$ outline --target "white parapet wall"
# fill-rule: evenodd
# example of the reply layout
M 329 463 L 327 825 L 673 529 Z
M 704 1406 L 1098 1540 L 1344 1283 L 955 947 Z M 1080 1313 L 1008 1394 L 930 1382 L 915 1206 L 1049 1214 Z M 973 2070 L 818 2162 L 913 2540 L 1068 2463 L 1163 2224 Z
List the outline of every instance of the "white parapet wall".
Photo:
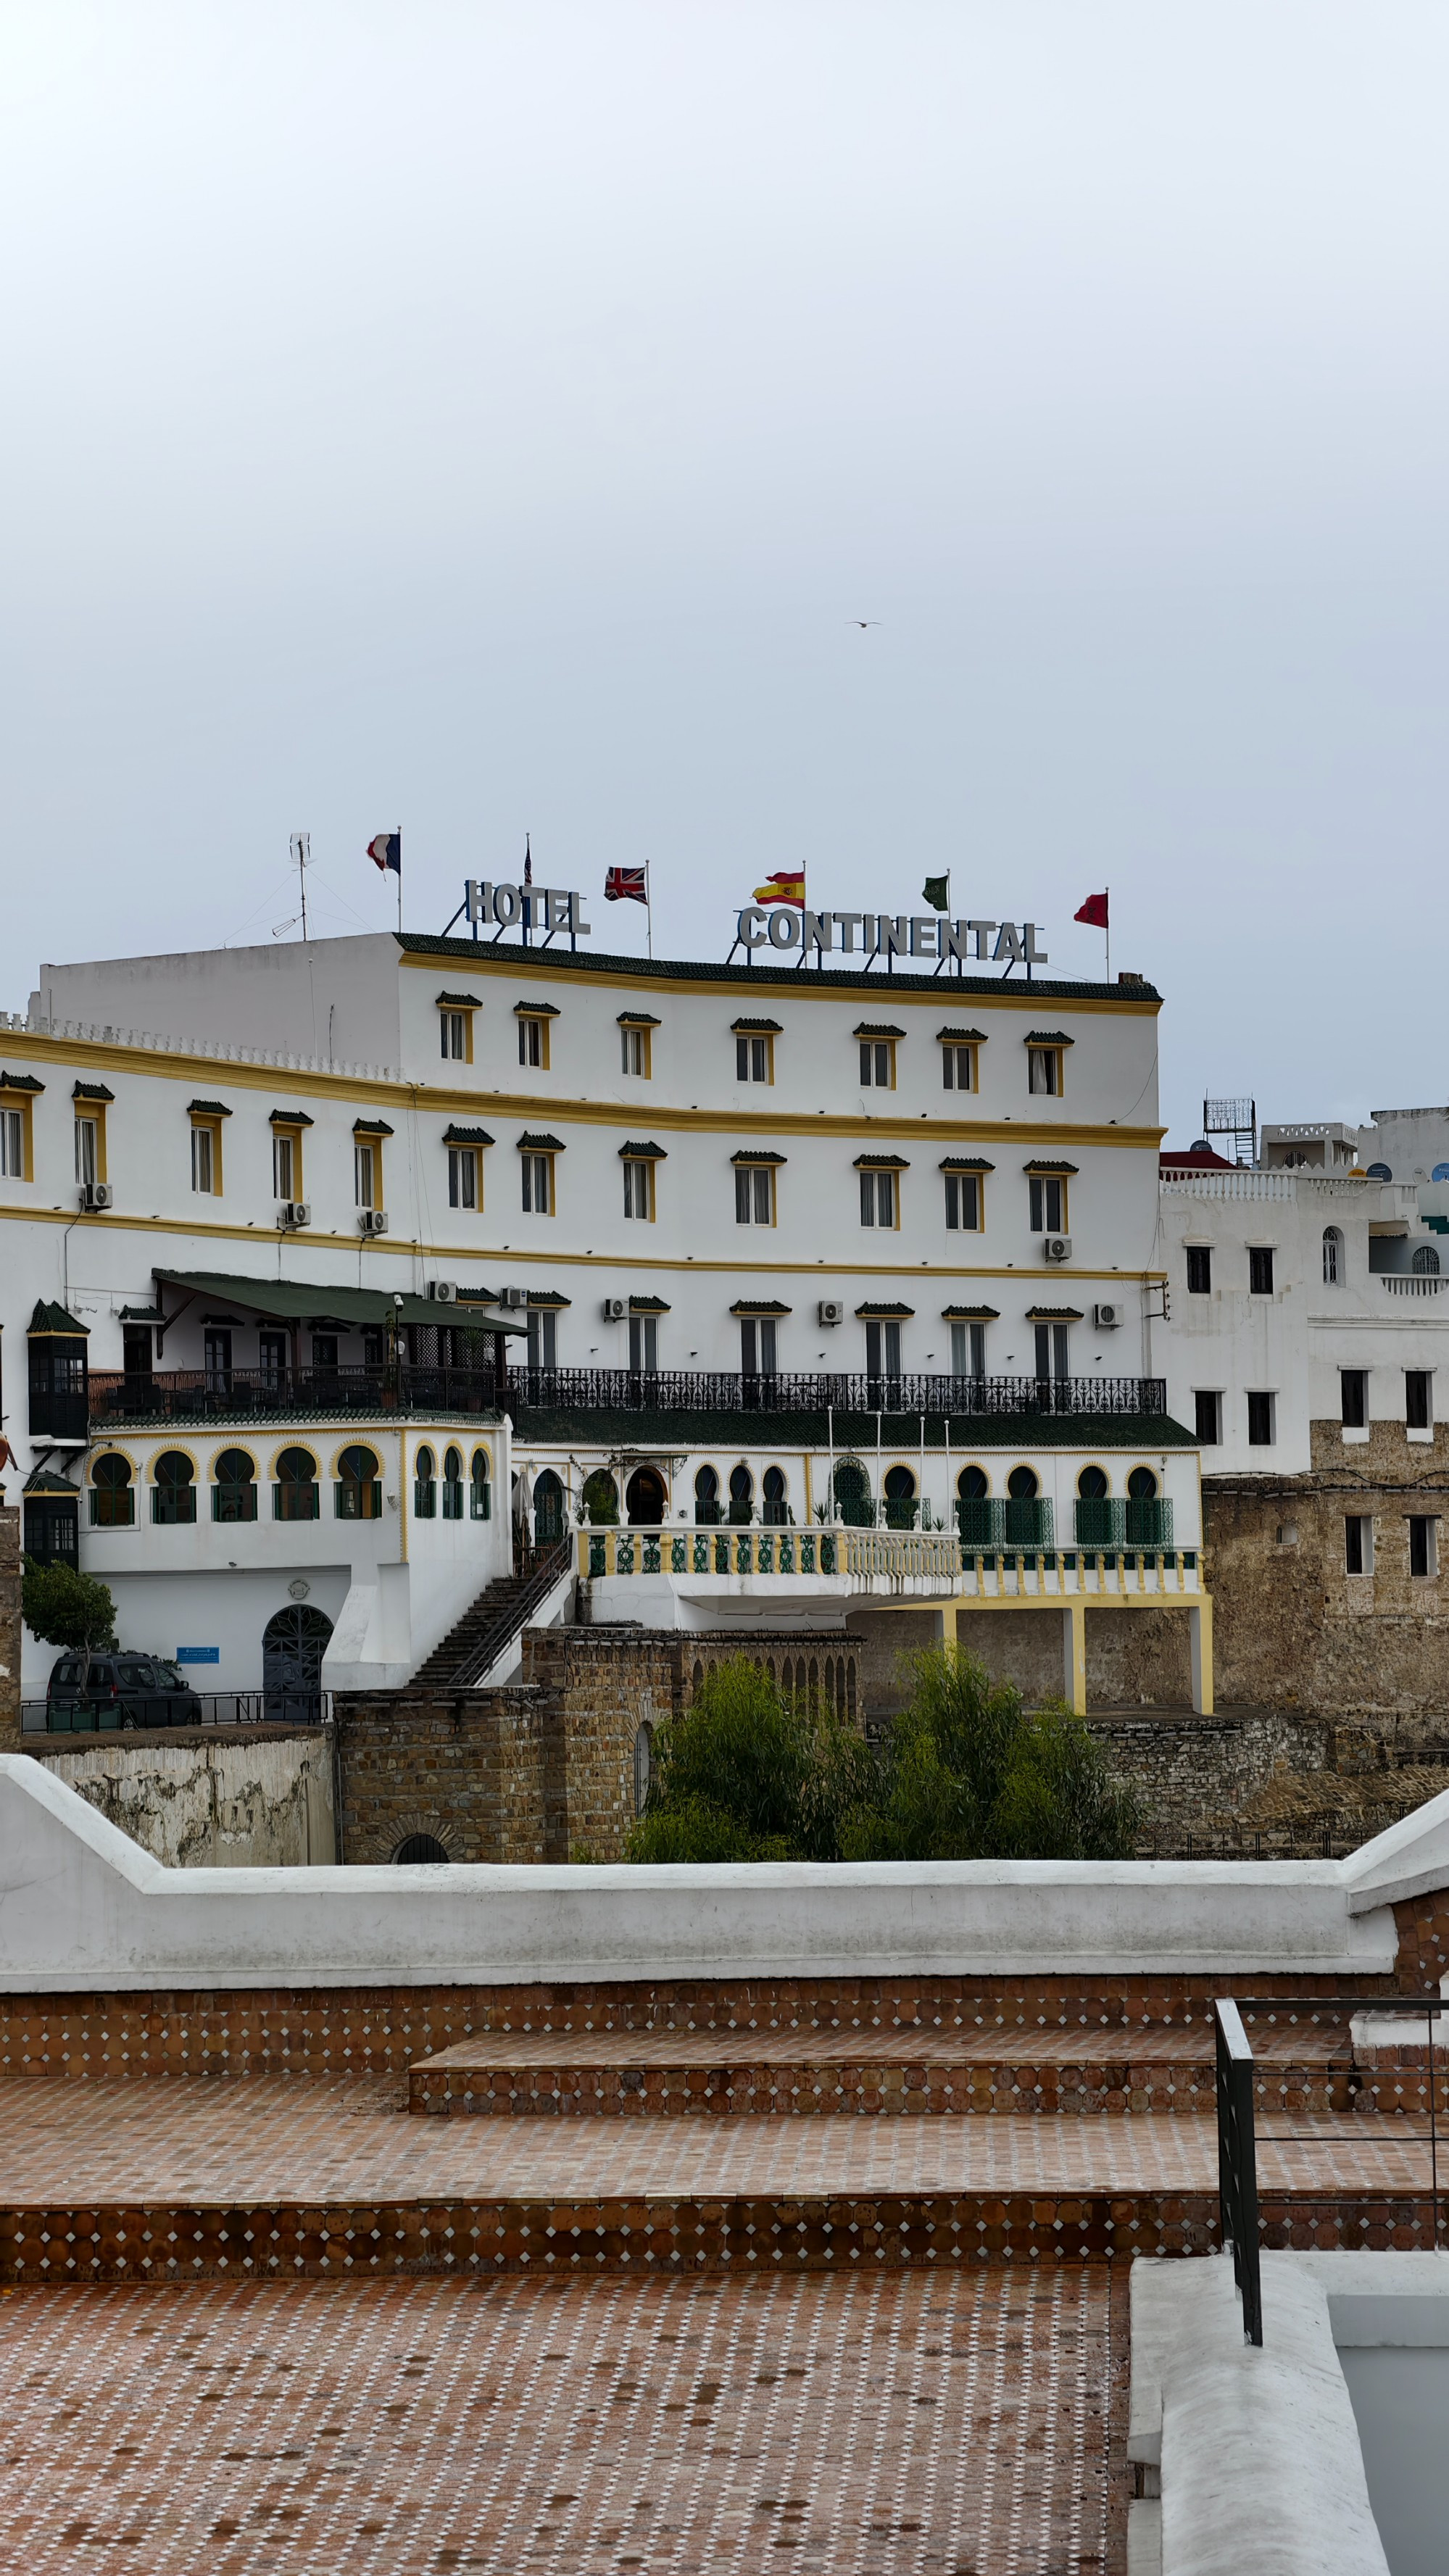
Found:
M 216 1985 L 523 1982 L 888 1974 L 1118 1974 L 1151 1969 L 1218 1976 L 1387 1974 L 1397 1955 L 1392 1901 L 1412 1889 L 1449 1882 L 1449 1792 L 1343 1863 L 957 1862 L 828 1865 L 164 1868 L 38 1761 L 0 1756 L 0 1990 L 14 1992 Z

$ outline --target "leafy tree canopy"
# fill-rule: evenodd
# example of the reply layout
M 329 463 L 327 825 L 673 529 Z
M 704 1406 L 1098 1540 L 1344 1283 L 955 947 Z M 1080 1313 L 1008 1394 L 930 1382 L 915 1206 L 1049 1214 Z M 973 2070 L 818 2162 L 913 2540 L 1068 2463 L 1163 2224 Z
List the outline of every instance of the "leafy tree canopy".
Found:
M 1107 1859 L 1131 1856 L 1142 1828 L 1144 1806 L 1135 1792 L 1114 1785 L 1102 1753 L 1083 1720 L 1054 1700 L 1028 1712 L 1015 1685 L 993 1680 L 980 1660 L 947 1644 L 908 1657 L 911 1690 L 907 1706 L 893 1722 L 881 1764 L 877 1798 L 851 1816 L 844 1837 L 845 1856 L 858 1859 L 993 1858 Z
M 1057 1701 L 1028 1712 L 1014 1684 L 993 1681 L 979 1660 L 946 1645 L 907 1658 L 910 1695 L 879 1756 L 819 1701 L 786 1698 L 762 1668 L 742 1656 L 713 1668 L 686 1715 L 657 1729 L 653 1781 L 645 1813 L 630 1836 L 629 1858 L 645 1862 L 1014 1858 L 1099 1859 L 1131 1856 L 1144 1814 L 1137 1793 L 1117 1787 L 1086 1724 Z
M 41 1564 L 27 1557 L 24 1564 L 21 1603 L 23 1620 L 40 1641 L 86 1655 L 114 1643 L 114 1599 L 106 1585 L 64 1563 Z

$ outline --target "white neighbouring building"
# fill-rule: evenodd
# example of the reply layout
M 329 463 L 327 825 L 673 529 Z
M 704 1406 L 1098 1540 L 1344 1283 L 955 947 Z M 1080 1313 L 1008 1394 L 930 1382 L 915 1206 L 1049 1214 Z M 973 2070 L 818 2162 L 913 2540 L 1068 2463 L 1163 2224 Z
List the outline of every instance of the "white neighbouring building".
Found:
M 325 1684 L 392 1686 L 418 1670 L 488 1584 L 507 1575 L 519 1484 L 541 1543 L 571 1533 L 582 1615 L 678 1626 L 838 1627 L 881 1600 L 962 1616 L 1029 1609 L 1059 1621 L 1071 1697 L 1084 1705 L 1093 1617 L 1151 1607 L 1187 1615 L 1198 1700 L 1212 1698 L 1196 1446 L 1166 1400 L 1156 1092 L 1157 994 L 1136 976 L 1107 986 L 975 973 L 790 964 L 776 949 L 725 965 L 647 961 L 510 941 L 384 935 L 44 968 L 27 1018 L 0 1023 L 3 1417 L 32 1551 L 77 1554 L 115 1590 L 123 1643 L 214 1656 L 197 1683 L 254 1690 L 304 1608 Z M 51 1654 L 32 1650 L 24 1688 L 41 1690 Z

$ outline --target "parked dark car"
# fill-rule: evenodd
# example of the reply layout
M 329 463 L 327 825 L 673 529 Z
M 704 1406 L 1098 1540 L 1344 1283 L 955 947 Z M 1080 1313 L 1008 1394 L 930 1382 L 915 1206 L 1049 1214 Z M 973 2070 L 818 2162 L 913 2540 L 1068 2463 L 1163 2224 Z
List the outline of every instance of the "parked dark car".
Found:
M 202 1723 L 202 1702 L 175 1662 L 137 1653 L 93 1654 L 83 1688 L 84 1659 L 68 1654 L 53 1666 L 47 1692 L 47 1727 L 49 1731 L 88 1731 L 113 1728 L 129 1730 Z

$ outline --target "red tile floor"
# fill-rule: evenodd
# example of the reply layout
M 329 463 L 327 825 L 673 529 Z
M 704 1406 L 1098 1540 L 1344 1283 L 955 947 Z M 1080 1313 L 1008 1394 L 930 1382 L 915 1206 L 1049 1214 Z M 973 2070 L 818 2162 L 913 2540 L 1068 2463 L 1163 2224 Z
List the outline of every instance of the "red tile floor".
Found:
M 0 2294 L 6 2406 L 0 2485 L 6 2564 L 36 2576 L 123 2567 L 145 2576 L 429 2576 L 435 2571 L 559 2570 L 559 2576 L 718 2576 L 780 2563 L 830 2576 L 1122 2576 L 1125 2505 L 1126 2267 L 1017 2264 L 956 2274 L 754 2279 L 235 2284 L 164 2288 L 14 2289 Z

